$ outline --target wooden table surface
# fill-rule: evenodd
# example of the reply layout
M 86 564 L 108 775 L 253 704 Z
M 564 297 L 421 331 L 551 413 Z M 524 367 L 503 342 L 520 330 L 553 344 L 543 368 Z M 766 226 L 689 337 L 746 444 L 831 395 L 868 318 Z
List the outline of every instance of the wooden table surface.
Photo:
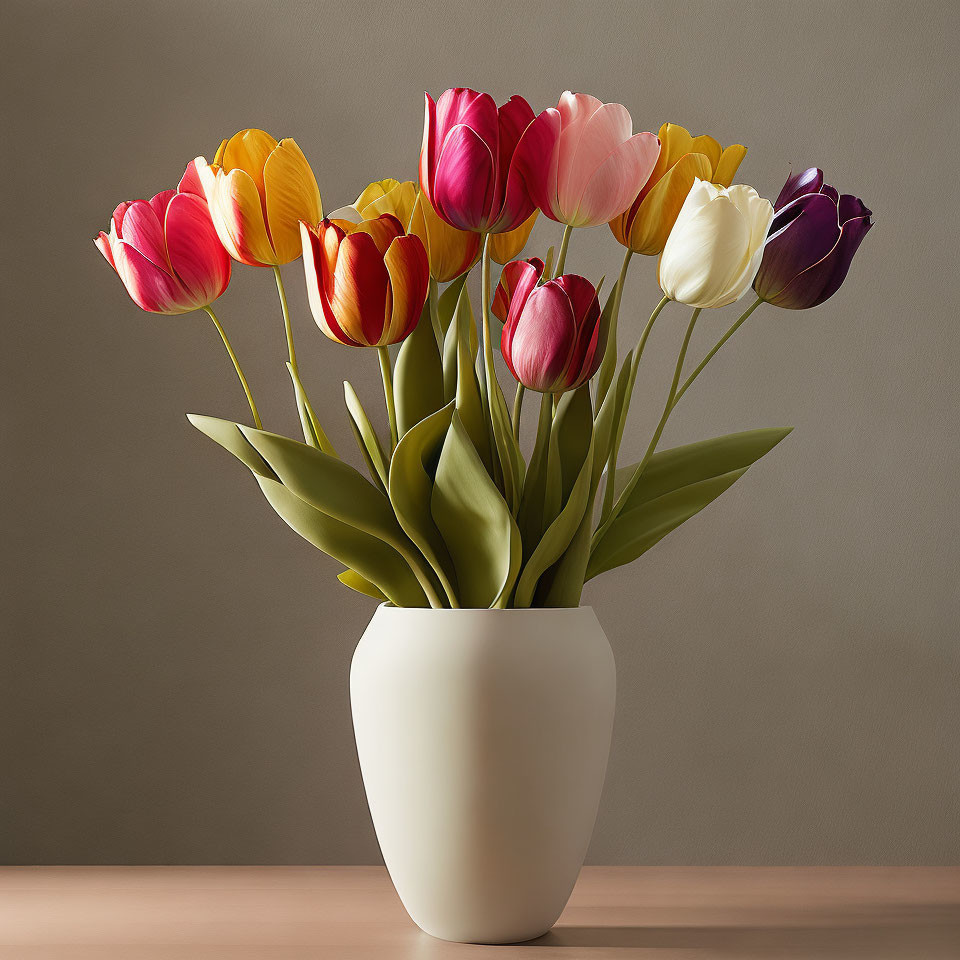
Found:
M 552 933 L 526 944 L 498 947 L 444 943 L 421 933 L 407 917 L 382 867 L 13 867 L 0 870 L 0 957 L 4 960 L 253 960 L 461 960 L 633 958 L 683 960 L 711 958 L 847 958 L 939 960 L 960 958 L 960 868 L 683 868 L 585 867 L 567 909 Z

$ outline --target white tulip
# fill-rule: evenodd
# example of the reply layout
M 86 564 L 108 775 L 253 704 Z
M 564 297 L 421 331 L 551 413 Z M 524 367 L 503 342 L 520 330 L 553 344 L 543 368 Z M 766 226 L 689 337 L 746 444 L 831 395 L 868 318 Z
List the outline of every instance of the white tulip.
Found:
M 760 197 L 753 188 L 745 185 L 734 185 L 728 188 L 696 179 L 690 190 L 667 240 L 659 260 L 658 280 L 665 295 L 671 299 L 698 308 L 721 307 L 736 301 L 749 289 L 759 269 L 766 237 L 773 217 L 773 207 L 769 201 Z

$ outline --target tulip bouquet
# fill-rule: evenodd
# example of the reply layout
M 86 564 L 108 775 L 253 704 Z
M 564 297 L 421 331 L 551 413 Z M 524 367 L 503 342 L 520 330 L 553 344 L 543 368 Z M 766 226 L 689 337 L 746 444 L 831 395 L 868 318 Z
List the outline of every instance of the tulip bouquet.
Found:
M 254 425 L 190 414 L 191 423 L 235 456 L 250 471 L 270 505 L 296 532 L 345 566 L 338 579 L 354 590 L 399 606 L 470 607 L 577 606 L 586 580 L 637 558 L 720 495 L 790 430 L 752 430 L 664 450 L 657 448 L 669 416 L 711 359 L 762 302 L 793 310 L 816 306 L 837 291 L 872 220 L 862 201 L 826 185 L 818 168 L 789 177 L 774 205 L 734 179 L 747 148 L 726 146 L 669 122 L 653 133 L 635 133 L 627 108 L 569 92 L 538 116 L 519 95 L 499 107 L 488 94 L 457 88 L 427 102 L 417 184 L 388 179 L 370 184 L 353 203 L 324 219 L 316 179 L 297 144 L 250 128 L 223 142 L 211 164 L 201 156 L 190 162 L 176 189 L 119 205 L 96 243 L 139 307 L 162 315 L 204 310 L 218 329 L 247 398 Z M 380 435 L 352 386 L 345 382 L 345 404 L 366 477 L 334 449 L 300 379 L 281 267 L 302 257 L 311 312 L 322 333 L 339 345 L 375 349 L 382 375 L 389 437 Z M 304 440 L 265 431 L 250 388 L 213 305 L 229 284 L 232 261 L 273 270 L 279 294 L 293 392 Z M 619 453 L 638 370 L 651 329 L 670 302 L 691 307 L 660 419 L 639 462 L 621 466 Z M 572 230 L 607 224 L 625 253 L 618 278 L 601 303 L 601 285 L 565 269 Z M 658 257 L 659 300 L 631 350 L 618 354 L 618 319 L 629 265 L 635 254 Z M 756 298 L 688 373 L 686 357 L 699 315 L 739 301 L 752 286 Z M 520 257 L 539 213 L 563 226 L 556 255 Z M 520 420 L 527 391 L 540 394 L 536 437 L 528 457 L 520 450 Z M 516 389 L 510 408 L 497 375 L 497 346 Z M 466 280 L 479 262 L 479 323 L 474 315 Z M 491 277 L 493 262 L 503 266 L 496 286 Z

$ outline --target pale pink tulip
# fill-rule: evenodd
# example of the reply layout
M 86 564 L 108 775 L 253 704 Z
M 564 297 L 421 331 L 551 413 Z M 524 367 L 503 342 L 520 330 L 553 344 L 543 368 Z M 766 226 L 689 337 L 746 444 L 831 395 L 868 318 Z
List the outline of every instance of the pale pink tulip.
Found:
M 532 197 L 542 212 L 553 220 L 575 227 L 593 226 L 608 222 L 630 205 L 652 173 L 659 155 L 659 140 L 655 135 L 645 132 L 633 135 L 632 119 L 624 105 L 613 103 L 605 104 L 591 96 L 567 91 L 561 97 L 557 108 L 548 108 L 536 120 L 540 140 L 548 142 L 550 147 L 532 158 L 525 156 L 524 176 Z
M 164 314 L 179 314 L 197 310 L 215 301 L 227 288 L 231 272 L 230 258 L 219 239 L 211 219 L 194 162 L 190 162 L 176 190 L 165 190 L 149 200 L 136 200 L 119 204 L 112 215 L 109 235 L 102 230 L 94 242 L 107 261 L 116 271 L 134 302 L 144 310 Z

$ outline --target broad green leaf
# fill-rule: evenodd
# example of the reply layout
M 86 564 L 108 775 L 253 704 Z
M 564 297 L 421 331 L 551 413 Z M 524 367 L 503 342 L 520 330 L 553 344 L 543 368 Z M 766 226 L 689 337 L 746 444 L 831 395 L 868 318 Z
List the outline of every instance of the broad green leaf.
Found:
M 591 438 L 583 455 L 579 472 L 563 509 L 547 529 L 535 550 L 524 566 L 518 581 L 514 603 L 518 607 L 527 607 L 531 605 L 538 582 L 542 574 L 561 557 L 570 544 L 580 525 L 588 508 L 588 500 L 592 483 L 593 463 Z
M 557 449 L 561 471 L 562 498 L 565 503 L 574 485 L 579 477 L 584 458 L 592 440 L 593 430 L 593 415 L 589 384 L 585 383 L 576 390 L 565 393 L 558 404 L 553 426 L 553 432 L 556 437 Z
M 264 459 L 246 439 L 235 422 L 196 414 L 187 414 L 187 418 L 192 425 L 236 457 L 255 474 L 275 480 L 279 479 Z
M 419 322 L 413 331 L 402 343 L 398 351 L 393 376 L 399 437 L 401 437 L 418 422 L 444 406 L 443 365 L 429 315 L 430 308 L 428 303 L 424 308 Z
M 338 575 L 338 580 L 346 586 L 355 591 L 378 600 L 385 603 L 389 599 L 380 590 L 376 585 L 372 583 L 355 571 L 348 568 Z
M 615 389 L 609 390 L 601 403 L 594 422 L 592 459 L 593 465 L 588 501 L 583 517 L 565 552 L 549 571 L 541 577 L 535 596 L 538 605 L 557 607 L 579 607 L 589 557 L 593 531 L 593 506 L 608 453 L 614 422 L 626 389 L 633 352 L 629 351 L 624 359 Z
M 469 275 L 469 270 L 449 283 L 439 298 L 438 313 L 441 331 L 445 334 L 455 313 L 460 294 Z
M 389 476 L 389 496 L 400 525 L 427 560 L 440 580 L 451 602 L 456 600 L 454 566 L 443 538 L 431 514 L 431 499 L 438 460 L 453 414 L 453 402 L 420 421 L 403 435 L 393 455 Z
M 337 456 L 335 449 L 325 433 L 311 405 L 298 374 L 288 360 L 286 366 L 294 387 L 297 403 L 298 412 L 305 441 L 310 445 L 315 447 L 332 456 Z
M 473 608 L 501 607 L 506 605 L 518 574 L 522 551 L 519 531 L 506 503 L 489 476 L 457 411 L 453 414 L 440 455 L 431 500 L 431 513 L 450 554 L 456 575 L 461 606 Z
M 476 326 L 466 287 L 461 290 L 452 326 L 457 331 L 457 370 L 456 409 L 459 419 L 475 447 L 488 472 L 491 464 L 489 442 L 488 423 L 483 410 L 482 396 L 474 369 L 477 337 Z
M 623 510 L 632 509 L 680 487 L 749 466 L 766 454 L 791 432 L 792 428 L 764 428 L 730 434 L 672 448 L 655 453 L 647 463 L 640 478 L 625 504 Z M 615 489 L 618 493 L 636 470 L 637 464 L 617 469 Z
M 298 497 L 327 515 L 374 536 L 403 551 L 408 543 L 397 521 L 388 498 L 350 465 L 305 444 L 268 432 L 241 426 L 243 434 L 269 464 L 285 487 Z
M 261 476 L 255 476 L 264 496 L 282 519 L 302 537 L 376 586 L 391 601 L 400 606 L 428 606 L 426 597 L 409 566 L 396 550 L 376 537 L 331 517 L 302 500 L 280 483 Z
M 386 493 L 388 474 L 388 464 L 380 440 L 353 387 L 348 381 L 344 381 L 344 389 L 345 401 L 349 415 L 352 429 L 359 449 L 366 464 L 371 478 Z
M 444 395 L 445 402 L 453 400 L 457 393 L 459 333 L 457 324 L 452 322 L 467 275 L 452 281 L 440 297 L 439 312 L 439 321 L 444 333 L 443 353 Z M 479 345 L 475 326 L 471 321 L 468 333 L 468 350 L 473 359 L 477 356 Z
M 511 420 L 507 405 L 495 373 L 491 371 L 489 400 L 493 437 L 497 453 L 496 461 L 501 467 L 499 475 L 504 496 L 512 513 L 516 514 L 520 502 L 525 468 L 523 457 L 513 432 Z
M 635 560 L 667 535 L 718 497 L 746 472 L 747 466 L 739 469 L 680 487 L 630 510 L 623 510 L 592 552 L 586 574 L 588 580 L 608 570 Z

